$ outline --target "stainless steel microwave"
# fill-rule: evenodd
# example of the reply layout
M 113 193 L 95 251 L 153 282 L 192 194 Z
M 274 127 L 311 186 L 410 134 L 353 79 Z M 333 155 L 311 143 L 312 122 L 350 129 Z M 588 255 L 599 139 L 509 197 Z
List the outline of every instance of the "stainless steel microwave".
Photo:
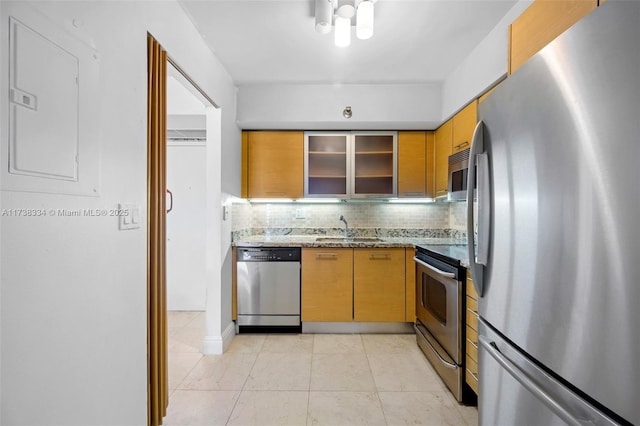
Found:
M 469 157 L 470 149 L 466 149 L 449 156 L 448 164 L 448 195 L 447 199 L 450 201 L 462 201 L 466 200 L 467 192 L 467 179 L 469 164 Z

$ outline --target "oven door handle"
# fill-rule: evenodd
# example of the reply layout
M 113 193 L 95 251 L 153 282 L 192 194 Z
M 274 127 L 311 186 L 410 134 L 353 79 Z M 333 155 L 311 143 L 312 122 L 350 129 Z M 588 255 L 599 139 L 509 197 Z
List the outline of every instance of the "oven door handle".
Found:
M 414 261 L 443 276 L 449 278 L 455 278 L 455 274 L 453 273 L 443 271 L 437 268 L 422 261 L 416 257 L 413 258 Z

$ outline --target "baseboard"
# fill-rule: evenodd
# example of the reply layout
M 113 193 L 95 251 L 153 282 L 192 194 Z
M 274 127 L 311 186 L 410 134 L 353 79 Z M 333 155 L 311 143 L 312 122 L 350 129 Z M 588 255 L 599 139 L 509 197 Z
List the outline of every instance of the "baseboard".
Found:
M 226 350 L 229 346 L 235 337 L 236 333 L 236 329 L 235 324 L 232 320 L 225 329 L 222 335 L 223 341 L 223 351 L 227 351 Z
M 397 322 L 302 322 L 302 333 L 307 333 L 311 334 L 320 333 L 344 333 L 348 334 L 355 333 L 369 334 L 378 333 L 405 334 L 411 334 L 415 333 L 413 323 Z
M 203 344 L 203 354 L 208 355 L 216 355 L 223 354 L 225 349 L 228 347 L 235 336 L 235 324 L 232 322 L 227 325 L 221 336 L 216 335 L 210 336 L 205 336 Z

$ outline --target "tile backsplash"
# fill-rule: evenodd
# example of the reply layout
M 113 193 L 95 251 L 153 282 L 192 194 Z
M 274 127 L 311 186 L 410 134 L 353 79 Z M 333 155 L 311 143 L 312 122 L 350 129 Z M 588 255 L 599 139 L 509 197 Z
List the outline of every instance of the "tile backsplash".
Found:
M 451 229 L 464 231 L 466 222 L 466 202 L 452 203 L 406 204 L 371 202 L 342 203 L 334 204 L 280 203 L 251 204 L 247 202 L 238 202 L 233 204 L 232 212 L 233 224 L 233 231 L 241 231 L 246 230 L 250 232 L 251 228 L 341 228 L 345 225 L 338 220 L 342 214 L 348 222 L 350 228 L 383 228 L 406 229 Z

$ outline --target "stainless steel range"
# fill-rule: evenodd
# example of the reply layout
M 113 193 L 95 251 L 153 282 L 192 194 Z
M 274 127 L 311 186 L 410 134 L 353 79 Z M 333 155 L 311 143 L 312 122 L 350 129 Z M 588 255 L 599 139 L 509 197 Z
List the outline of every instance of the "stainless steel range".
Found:
M 464 255 L 464 246 L 439 246 L 417 245 L 414 260 L 416 264 L 416 336 L 418 345 L 458 401 L 466 401 L 472 398 L 472 393 L 464 382 L 464 362 L 465 358 L 464 339 L 464 283 L 466 276 L 466 270 L 454 256 L 456 249 Z

